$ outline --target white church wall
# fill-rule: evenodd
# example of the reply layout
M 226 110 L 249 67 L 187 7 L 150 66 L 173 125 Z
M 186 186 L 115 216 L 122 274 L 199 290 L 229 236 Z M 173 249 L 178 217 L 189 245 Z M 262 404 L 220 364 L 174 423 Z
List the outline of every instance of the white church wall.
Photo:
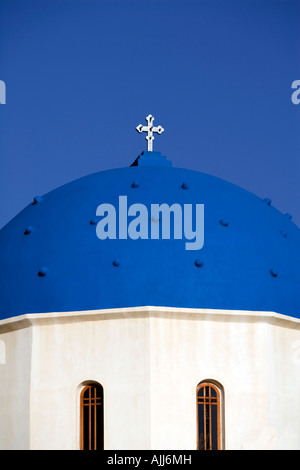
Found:
M 132 448 L 143 449 L 149 445 L 149 350 L 148 325 L 146 319 L 133 317 L 125 318 L 112 317 L 90 316 L 88 312 L 84 321 L 40 326 L 34 336 L 32 374 L 34 381 L 31 394 L 32 405 L 32 434 L 31 447 L 37 449 L 79 449 L 79 397 L 81 386 L 86 381 L 100 382 L 104 389 L 105 448 Z
M 300 342 L 300 321 L 273 313 L 216 311 L 144 307 L 133 309 L 31 315 L 27 316 L 32 326 L 21 331 L 6 333 L 12 347 L 17 344 L 14 361 L 10 362 L 10 370 L 6 372 L 11 384 L 19 382 L 24 399 L 28 396 L 28 379 L 31 373 L 30 420 L 30 449 L 79 449 L 79 396 L 83 382 L 92 380 L 101 383 L 104 389 L 104 449 L 180 449 L 196 449 L 197 438 L 196 407 L 196 387 L 199 382 L 206 379 L 216 380 L 224 387 L 223 449 L 300 449 L 300 423 L 293 418 L 300 413 L 299 397 L 300 387 L 299 367 L 294 346 Z M 4 438 L 5 431 L 1 428 L 1 441 L 6 447 L 16 440 L 13 432 Z M 19 406 L 11 414 L 10 428 L 21 412 Z M 29 348 L 32 333 L 32 364 Z M 25 387 L 21 384 L 26 374 Z M 24 346 L 25 354 L 20 354 Z M 7 403 L 11 398 L 5 397 Z
M 32 331 L 29 327 L 5 332 L 7 328 L 2 328 L 0 324 L 0 338 L 2 346 L 2 358 L 0 366 L 0 450 L 19 450 L 28 449 L 30 441 L 30 387 L 31 365 L 31 343 Z
M 152 374 L 151 378 L 152 392 L 152 411 L 151 420 L 153 436 L 152 443 L 154 449 L 196 449 L 196 387 L 199 382 L 206 379 L 217 380 L 224 388 L 224 436 L 223 449 L 252 449 L 300 448 L 300 429 L 299 422 L 291 417 L 300 412 L 299 399 L 300 384 L 299 375 L 299 365 L 294 361 L 292 344 L 299 339 L 299 322 L 297 328 L 287 328 L 287 323 L 281 326 L 279 317 L 270 323 L 268 318 L 262 321 L 260 316 L 256 317 L 250 312 L 239 317 L 235 312 L 224 315 L 215 315 L 187 314 L 175 320 L 167 315 L 152 319 Z

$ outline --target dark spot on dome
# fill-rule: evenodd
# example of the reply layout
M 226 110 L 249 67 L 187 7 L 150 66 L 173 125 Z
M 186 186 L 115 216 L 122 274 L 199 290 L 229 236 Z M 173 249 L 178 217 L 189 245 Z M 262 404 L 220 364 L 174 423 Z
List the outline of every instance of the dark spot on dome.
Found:
M 202 267 L 203 265 L 203 261 L 199 259 L 196 259 L 195 261 L 195 265 L 198 267 Z
M 46 267 L 41 267 L 38 272 L 38 276 L 41 277 L 47 276 L 46 275 L 48 272 L 48 268 Z
M 34 199 L 32 205 L 38 204 L 38 203 L 42 202 L 43 198 L 42 196 L 38 196 L 34 197 Z
M 183 182 L 181 186 L 181 188 L 187 190 L 185 189 L 189 189 L 189 187 L 187 183 Z
M 90 220 L 90 225 L 97 225 L 97 221 L 98 223 L 97 219 L 94 218 Z
M 132 188 L 138 188 L 140 185 L 139 181 L 133 181 L 131 185 Z
M 116 268 L 117 267 L 120 265 L 120 261 L 118 259 L 114 259 L 113 264 Z
M 31 226 L 29 226 L 25 228 L 24 234 L 27 235 L 31 234 L 35 229 L 35 227 Z
M 277 277 L 278 275 L 278 271 L 274 269 L 272 269 L 271 268 L 270 273 L 273 277 Z
M 219 220 L 220 225 L 224 226 L 225 227 L 229 226 L 228 225 L 228 222 L 226 220 L 220 219 L 222 220 Z
M 280 234 L 285 238 L 287 238 L 287 233 L 282 230 L 280 230 Z
M 291 220 L 292 219 L 292 215 L 290 213 L 286 213 L 285 216 L 286 217 Z
M 269 207 L 271 205 L 272 201 L 270 198 L 266 198 L 263 200 Z

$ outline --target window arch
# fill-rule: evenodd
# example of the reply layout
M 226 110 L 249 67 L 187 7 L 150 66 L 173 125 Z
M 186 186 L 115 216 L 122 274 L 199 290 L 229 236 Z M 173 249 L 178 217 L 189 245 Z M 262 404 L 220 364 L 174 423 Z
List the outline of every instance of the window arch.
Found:
M 80 396 L 80 450 L 104 450 L 104 411 L 103 407 L 104 397 L 102 385 L 97 383 L 87 383 L 82 390 Z
M 222 387 L 211 381 L 203 381 L 197 385 L 197 450 L 220 450 L 222 445 L 222 432 L 221 425 L 222 427 L 221 404 Z

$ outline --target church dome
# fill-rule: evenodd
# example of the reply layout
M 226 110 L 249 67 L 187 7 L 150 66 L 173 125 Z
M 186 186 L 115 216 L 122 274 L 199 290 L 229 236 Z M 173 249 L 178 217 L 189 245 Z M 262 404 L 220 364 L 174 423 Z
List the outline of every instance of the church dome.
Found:
M 146 306 L 160 306 L 186 308 L 270 311 L 300 318 L 300 230 L 291 220 L 273 207 L 269 199 L 264 200 L 230 183 L 204 173 L 173 167 L 157 152 L 144 152 L 131 167 L 99 172 L 76 180 L 35 199 L 0 231 L 0 319 L 28 313 L 59 312 Z M 119 237 L 101 240 L 96 233 L 99 218 L 96 214 L 97 207 L 104 203 L 113 205 L 118 210 L 119 196 L 127 196 L 127 206 L 138 203 L 148 207 L 152 204 L 204 205 L 204 246 L 197 250 L 186 249 L 186 238 L 135 239 Z

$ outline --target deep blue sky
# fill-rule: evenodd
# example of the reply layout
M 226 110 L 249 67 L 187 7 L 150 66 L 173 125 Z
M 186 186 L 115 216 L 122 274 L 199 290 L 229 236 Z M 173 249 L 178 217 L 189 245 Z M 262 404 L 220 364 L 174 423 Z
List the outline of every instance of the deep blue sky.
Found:
M 121 1 L 83 0 L 0 0 L 0 79 L 6 82 L 8 104 L 0 106 L 0 228 L 31 202 L 35 195 L 41 195 L 76 178 L 105 169 L 129 166 L 146 145 L 145 138 L 134 129 L 150 113 L 155 116 L 155 124 L 165 127 L 165 133 L 154 140 L 154 147 L 173 161 L 173 165 L 206 172 L 230 181 L 262 197 L 271 197 L 274 206 L 284 213 L 291 212 L 295 223 L 300 227 L 300 106 L 291 102 L 292 82 L 300 79 L 300 0 L 294 0 L 181 0 L 125 0 Z

